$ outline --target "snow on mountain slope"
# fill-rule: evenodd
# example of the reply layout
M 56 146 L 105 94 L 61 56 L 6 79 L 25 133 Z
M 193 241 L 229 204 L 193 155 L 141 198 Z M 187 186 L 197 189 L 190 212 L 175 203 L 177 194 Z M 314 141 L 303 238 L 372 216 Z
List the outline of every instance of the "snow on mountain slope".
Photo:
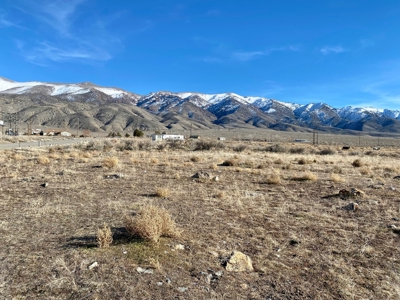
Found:
M 0 93 L 15 94 L 23 94 L 33 92 L 35 87 L 41 86 L 50 88 L 51 92 L 49 95 L 53 96 L 66 95 L 79 95 L 88 93 L 93 90 L 97 90 L 113 98 L 132 97 L 134 94 L 121 90 L 121 89 L 92 86 L 88 86 L 88 84 L 58 84 L 38 82 L 17 82 L 13 81 L 0 77 Z

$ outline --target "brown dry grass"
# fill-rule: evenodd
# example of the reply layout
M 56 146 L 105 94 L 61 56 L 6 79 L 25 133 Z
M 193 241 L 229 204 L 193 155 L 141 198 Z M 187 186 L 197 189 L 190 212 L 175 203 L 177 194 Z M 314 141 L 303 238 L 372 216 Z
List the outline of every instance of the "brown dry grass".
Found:
M 196 151 L 199 162 L 191 162 L 192 148 L 167 151 L 151 150 L 116 150 L 118 141 L 90 150 L 74 148 L 56 149 L 50 154 L 34 149 L 23 152 L 23 159 L 10 159 L 14 151 L 0 151 L 0 190 L 0 296 L 5 299 L 284 299 L 399 299 L 400 240 L 399 235 L 400 180 L 393 178 L 399 174 L 398 148 L 385 148 L 366 155 L 372 149 L 359 147 L 351 153 L 343 151 L 321 156 L 315 147 L 302 145 L 301 156 L 311 163 L 303 165 L 296 163 L 299 156 L 298 144 L 277 146 L 263 142 L 249 142 L 243 152 L 233 151 L 234 147 L 245 143 L 225 143 L 225 149 Z M 234 250 L 243 252 L 253 260 L 254 271 L 232 274 L 224 269 L 223 260 Z M 113 239 L 108 248 L 98 248 L 98 224 L 109 224 Z M 103 166 L 104 154 L 119 159 L 118 170 L 125 176 L 115 179 L 105 179 L 113 171 Z M 348 199 L 338 197 L 339 190 L 353 187 L 365 192 L 363 197 Z M 173 225 L 166 230 L 142 229 L 143 235 L 139 238 L 139 229 L 149 224 L 175 224 L 183 232 L 176 236 Z M 170 217 L 158 222 L 148 207 L 162 208 Z M 220 180 L 198 180 L 190 177 L 198 171 L 206 171 Z M 173 197 L 154 197 L 158 187 L 167 187 Z M 280 174 L 281 184 L 268 184 L 267 178 Z M 237 166 L 213 166 L 232 159 L 239 162 Z M 359 204 L 357 211 L 343 210 L 351 201 Z M 51 154 L 53 158 L 46 164 L 38 163 L 38 157 L 46 157 Z M 137 267 L 153 269 L 153 274 L 139 274 Z M 357 158 L 366 164 L 358 169 L 351 165 Z M 317 180 L 290 180 L 306 176 Z M 163 163 L 151 164 L 150 158 L 155 158 Z M 210 270 L 221 271 L 221 276 L 212 275 Z M 127 214 L 132 227 L 123 219 Z M 97 267 L 88 269 L 95 262 L 99 263 Z M 184 293 L 178 287 L 188 287 Z
M 97 234 L 97 238 L 98 246 L 101 248 L 108 248 L 112 243 L 113 239 L 111 229 L 107 224 L 104 224 L 102 228 L 99 228 Z
M 103 162 L 103 166 L 104 166 L 108 168 L 113 168 L 117 167 L 119 163 L 119 159 L 116 157 L 107 157 L 105 158 L 104 158 Z
M 125 221 L 125 225 L 127 230 L 129 234 L 138 236 L 143 239 L 149 241 L 155 242 L 157 243 L 162 236 L 169 237 L 174 237 L 178 236 L 178 232 L 176 226 L 169 213 L 165 209 L 151 205 L 146 205 L 140 209 L 137 216 L 133 217 L 126 217 Z

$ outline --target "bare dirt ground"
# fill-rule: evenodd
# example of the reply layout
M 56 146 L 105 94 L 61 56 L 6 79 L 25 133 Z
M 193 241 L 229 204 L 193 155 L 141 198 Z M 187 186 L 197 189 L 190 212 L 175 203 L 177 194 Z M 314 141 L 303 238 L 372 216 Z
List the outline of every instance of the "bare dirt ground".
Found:
M 400 299 L 400 236 L 400 181 L 394 177 L 400 175 L 399 149 L 388 147 L 375 151 L 370 147 L 343 150 L 339 147 L 264 143 L 260 142 L 240 143 L 195 142 L 158 144 L 131 138 L 94 142 L 85 145 L 0 151 L 0 298 L 5 299 Z M 124 224 L 127 217 L 136 218 L 139 210 L 149 204 L 166 209 L 175 222 L 180 234 L 174 237 L 162 237 L 157 244 L 129 234 Z M 224 263 L 233 251 L 240 251 L 252 259 L 253 271 L 234 272 L 226 270 Z M 99 248 L 96 238 L 98 229 L 105 224 L 111 228 L 114 242 L 107 248 Z M 201 171 L 205 178 L 191 178 L 194 174 Z M 361 192 L 351 194 L 351 187 Z M 338 192 L 344 188 L 350 193 Z

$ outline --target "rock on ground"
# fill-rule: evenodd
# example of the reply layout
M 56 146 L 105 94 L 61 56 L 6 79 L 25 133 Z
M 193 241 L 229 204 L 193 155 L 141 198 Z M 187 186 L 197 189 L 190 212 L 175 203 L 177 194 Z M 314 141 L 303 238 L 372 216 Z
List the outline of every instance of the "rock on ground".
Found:
M 253 271 L 252 261 L 250 257 L 239 251 L 234 251 L 229 258 L 226 264 L 226 270 L 232 272 L 234 272 Z

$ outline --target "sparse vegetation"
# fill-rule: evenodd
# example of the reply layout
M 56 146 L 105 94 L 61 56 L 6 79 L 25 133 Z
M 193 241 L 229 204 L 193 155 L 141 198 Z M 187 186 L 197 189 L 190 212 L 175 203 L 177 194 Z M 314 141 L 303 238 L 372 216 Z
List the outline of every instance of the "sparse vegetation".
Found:
M 341 149 L 330 145 L 316 146 L 294 143 L 279 144 L 285 151 L 264 151 L 268 147 L 277 145 L 262 141 L 226 141 L 223 149 L 192 152 L 199 140 L 183 141 L 175 149 L 164 143 L 166 151 L 158 151 L 158 144 L 144 139 L 107 138 L 73 146 L 53 146 L 47 150 L 34 148 L 0 151 L 0 167 L 2 174 L 1 194 L 0 241 L 3 245 L 0 278 L 6 278 L 0 294 L 5 299 L 221 299 L 225 298 L 258 299 L 397 299 L 400 222 L 397 217 L 400 205 L 400 191 L 398 148 L 383 147 L 372 155 L 364 155 L 371 147 L 354 147 L 354 155 L 346 151 L 339 151 L 328 156 L 319 156 L 323 148 Z M 253 260 L 254 271 L 232 274 L 224 268 L 224 260 L 234 251 L 241 251 Z M 198 171 L 207 174 L 207 179 L 192 178 Z M 239 145 L 247 145 L 243 152 L 233 151 Z M 355 160 L 362 161 L 359 167 L 352 166 Z M 45 164 L 38 161 L 43 158 L 49 159 Z M 178 287 L 187 287 L 184 293 Z

